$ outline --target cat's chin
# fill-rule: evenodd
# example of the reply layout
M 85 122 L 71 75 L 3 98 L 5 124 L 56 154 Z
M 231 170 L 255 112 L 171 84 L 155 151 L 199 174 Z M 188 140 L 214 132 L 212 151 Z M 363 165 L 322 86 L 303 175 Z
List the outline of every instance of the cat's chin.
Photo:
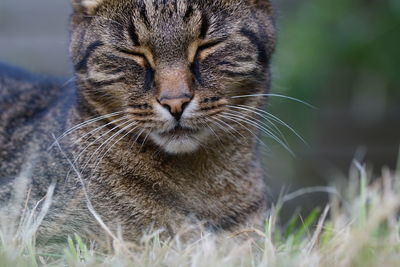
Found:
M 151 133 L 150 136 L 151 139 L 166 152 L 170 154 L 184 154 L 193 153 L 197 151 L 200 147 L 202 142 L 205 141 L 208 136 L 209 135 L 207 131 L 201 131 L 192 134 L 182 135 L 174 135 L 162 134 L 155 132 Z

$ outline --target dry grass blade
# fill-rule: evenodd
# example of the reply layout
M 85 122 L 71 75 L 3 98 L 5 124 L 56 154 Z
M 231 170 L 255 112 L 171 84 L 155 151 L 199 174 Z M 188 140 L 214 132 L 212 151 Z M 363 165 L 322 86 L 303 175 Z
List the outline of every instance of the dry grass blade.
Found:
M 398 214 L 400 207 L 400 177 L 394 172 L 385 169 L 381 178 L 372 183 L 365 183 L 373 177 L 366 177 L 365 167 L 360 164 L 356 164 L 352 173 L 357 176 L 349 180 L 348 188 L 359 187 L 358 193 L 352 196 L 334 187 L 305 189 L 283 196 L 277 207 L 271 209 L 265 227 L 265 231 L 249 228 L 242 229 L 232 233 L 215 236 L 204 232 L 196 239 L 187 240 L 184 236 L 194 229 L 184 230 L 171 240 L 161 240 L 162 231 L 155 231 L 144 236 L 141 242 L 133 244 L 125 241 L 110 230 L 90 203 L 87 195 L 88 209 L 114 242 L 112 250 L 105 255 L 88 244 L 84 244 L 78 236 L 73 239 L 66 240 L 64 250 L 52 255 L 40 252 L 41 248 L 35 245 L 34 238 L 35 232 L 51 201 L 51 187 L 47 198 L 37 205 L 42 208 L 34 214 L 29 210 L 25 211 L 26 216 L 22 223 L 15 221 L 16 227 L 5 227 L 4 223 L 10 224 L 11 220 L 6 220 L 7 213 L 2 213 L 0 223 L 0 266 L 36 266 L 40 265 L 65 266 L 187 266 L 195 267 L 218 266 L 241 266 L 245 267 L 280 266 L 397 266 L 400 261 L 400 221 Z M 287 235 L 279 224 L 279 212 L 284 202 L 305 194 L 323 191 L 331 194 L 332 202 L 318 217 L 315 212 L 305 218 L 303 224 L 293 226 Z M 24 203 L 27 192 L 18 197 Z M 78 169 L 73 170 L 79 174 Z

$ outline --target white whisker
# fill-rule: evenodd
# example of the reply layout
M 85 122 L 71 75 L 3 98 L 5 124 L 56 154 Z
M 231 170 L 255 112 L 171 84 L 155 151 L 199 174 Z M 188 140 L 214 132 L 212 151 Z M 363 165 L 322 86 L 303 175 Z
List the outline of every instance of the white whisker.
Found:
M 227 107 L 238 109 L 246 111 L 252 112 L 262 117 L 271 123 L 270 120 L 272 120 L 286 127 L 287 128 L 294 134 L 305 144 L 309 146 L 308 144 L 300 134 L 299 134 L 289 125 L 276 116 L 268 112 L 261 109 L 245 105 L 227 105 Z
M 214 135 L 219 141 L 221 145 L 223 145 L 222 141 L 215 131 L 213 130 L 211 126 L 205 123 L 203 123 L 201 124 L 207 126 L 207 127 Z
M 253 126 L 266 134 L 277 142 L 282 146 L 290 153 L 294 156 L 295 155 L 293 151 L 289 148 L 287 144 L 283 143 L 278 137 L 265 127 L 258 122 L 251 119 L 249 119 L 243 116 L 243 114 L 242 114 L 238 115 L 234 113 L 225 112 L 222 114 L 230 116 L 241 121 Z
M 110 122 L 106 124 L 96 128 L 89 132 L 85 134 L 81 137 L 72 143 L 72 146 L 76 144 L 84 139 L 88 136 L 95 133 L 108 126 L 116 123 L 120 121 L 128 119 L 128 117 L 126 116 L 123 117 L 118 119 Z
M 236 118 L 222 114 L 218 114 L 217 116 L 221 116 L 221 117 L 230 121 L 232 121 L 236 123 L 242 127 L 243 129 L 247 131 L 254 136 L 256 140 L 262 144 L 266 149 L 270 150 L 268 146 L 258 137 L 258 135 L 253 132 L 247 127 L 245 126 L 236 119 L 238 118 Z
M 140 151 L 141 151 L 147 139 L 151 133 L 151 128 L 148 133 L 145 137 L 143 141 L 139 150 Z
M 260 120 L 254 118 L 250 115 L 239 112 L 238 111 L 230 110 L 231 115 L 237 116 L 245 120 L 250 121 L 253 123 L 258 125 L 260 130 L 261 130 L 270 137 L 276 141 L 280 144 L 286 146 L 288 146 L 287 142 L 286 144 L 286 139 L 282 140 L 277 136 L 276 136 L 274 132 L 272 132 L 271 126 Z
M 233 99 L 240 98 L 259 97 L 277 97 L 291 100 L 305 105 L 313 109 L 318 109 L 318 108 L 310 104 L 305 101 L 293 97 L 277 94 L 252 94 L 250 95 L 242 95 L 234 96 L 230 97 Z
M 228 129 L 222 125 L 221 124 L 221 123 L 226 125 L 227 126 L 232 130 L 237 133 L 244 139 L 246 140 L 246 138 L 238 131 L 230 125 L 218 118 L 214 117 L 212 118 L 208 118 L 208 121 L 215 124 L 221 129 L 227 133 L 231 134 L 232 136 L 236 138 L 236 136 Z
M 123 111 L 119 111 L 121 112 L 116 112 L 108 114 L 98 117 L 85 121 L 77 125 L 66 131 L 56 139 L 49 148 L 49 150 L 58 142 L 71 133 L 76 130 L 85 126 L 101 120 L 116 116 L 117 116 L 123 113 Z
M 268 124 L 265 122 L 261 120 L 259 120 L 248 114 L 243 114 L 245 113 L 234 110 L 231 110 L 230 108 L 230 112 L 232 112 L 238 115 L 253 121 L 265 127 L 266 127 L 267 133 L 270 136 L 274 138 L 276 138 L 280 140 L 278 136 L 277 137 L 273 131 L 276 130 L 281 137 L 283 138 L 283 142 L 287 143 L 286 139 L 284 137 L 282 132 L 272 123 L 268 120 L 267 121 L 271 124 Z
M 135 121 L 124 127 L 110 137 L 105 141 L 94 151 L 90 157 L 86 162 L 82 169 L 86 169 L 86 168 L 96 153 L 102 153 L 104 146 L 111 142 L 113 139 L 124 131 L 137 124 L 137 122 Z M 122 124 L 125 124 L 131 122 L 129 121 L 124 123 Z M 120 127 L 122 126 L 117 126 Z
M 121 124 L 114 127 L 103 134 L 95 139 L 95 140 L 90 143 L 82 150 L 80 152 L 77 157 L 74 158 L 73 163 L 75 165 L 79 159 L 80 159 L 83 154 L 88 148 L 94 144 L 99 140 L 116 129 L 117 129 L 122 126 L 130 122 L 128 121 L 130 120 L 126 121 Z M 67 174 L 67 176 L 66 178 L 67 180 L 71 171 L 71 168 Z
M 69 79 L 63 84 L 62 84 L 60 89 L 62 89 L 75 80 L 75 77 L 73 77 Z
M 93 168 L 93 173 L 95 173 L 99 164 L 100 164 L 103 159 L 114 146 L 124 138 L 130 134 L 136 129 L 139 127 L 135 124 L 131 126 L 135 126 L 136 125 L 136 127 L 134 127 L 127 132 L 126 134 L 121 137 L 109 147 L 105 153 L 101 157 L 95 165 L 94 170 Z

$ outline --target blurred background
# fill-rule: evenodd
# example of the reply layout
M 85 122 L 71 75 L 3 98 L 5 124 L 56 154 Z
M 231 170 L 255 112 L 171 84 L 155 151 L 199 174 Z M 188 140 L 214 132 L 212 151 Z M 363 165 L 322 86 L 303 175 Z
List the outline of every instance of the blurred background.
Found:
M 303 104 L 291 100 L 270 96 L 268 110 L 290 125 L 307 141 L 307 145 L 284 127 L 280 127 L 290 147 L 294 152 L 295 157 L 271 139 L 264 138 L 269 148 L 264 151 L 265 164 L 272 195 L 277 198 L 284 185 L 285 192 L 291 192 L 299 188 L 331 184 L 333 179 L 345 179 L 354 158 L 369 164 L 371 172 L 378 174 L 384 166 L 395 168 L 400 145 L 400 0 L 276 0 L 275 4 L 279 8 L 278 17 L 279 39 L 277 51 L 273 60 L 273 81 L 272 92 L 300 99 L 315 105 L 317 109 L 310 108 Z M 68 18 L 70 11 L 69 1 L 39 0 L 0 0 L 0 61 L 18 65 L 37 73 L 73 77 L 68 55 Z M 303 196 L 287 206 L 287 214 L 291 214 L 299 203 L 303 203 L 304 210 L 326 200 L 326 194 L 317 193 Z

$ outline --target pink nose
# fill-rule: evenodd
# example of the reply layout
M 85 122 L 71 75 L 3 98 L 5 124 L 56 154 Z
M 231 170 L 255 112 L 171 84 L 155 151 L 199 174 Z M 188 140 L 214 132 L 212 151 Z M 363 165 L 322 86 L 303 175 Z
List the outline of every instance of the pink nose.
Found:
M 191 101 L 191 98 L 186 96 L 181 96 L 183 97 L 173 98 L 163 98 L 159 100 L 160 104 L 167 109 L 168 109 L 171 114 L 178 120 L 180 119 L 184 111 L 184 110 Z

